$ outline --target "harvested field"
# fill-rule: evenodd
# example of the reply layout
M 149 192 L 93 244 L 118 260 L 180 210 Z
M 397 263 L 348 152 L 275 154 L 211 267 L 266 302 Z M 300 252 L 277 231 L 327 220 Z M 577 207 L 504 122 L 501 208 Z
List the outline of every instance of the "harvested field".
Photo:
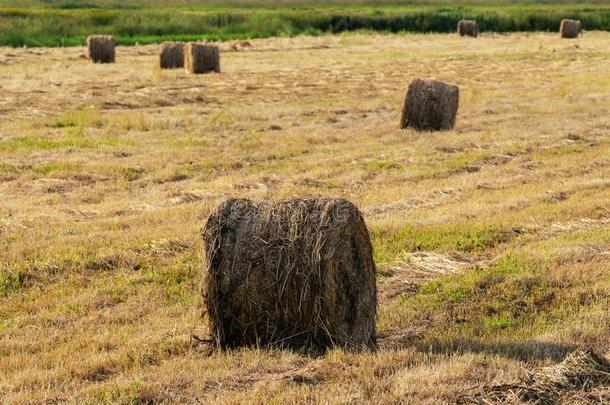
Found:
M 116 47 L 116 64 L 91 64 L 85 47 L 0 49 L 0 402 L 176 402 L 233 403 L 275 401 L 444 403 L 528 381 L 527 371 L 558 365 L 580 345 L 591 346 L 600 356 L 610 356 L 610 69 L 610 33 L 592 32 L 568 42 L 551 32 L 535 34 L 480 34 L 476 41 L 450 35 L 350 35 L 249 40 L 249 47 L 220 42 L 223 74 L 199 75 L 159 68 L 158 46 Z M 201 280 L 205 262 L 201 229 L 210 212 L 227 198 L 282 199 L 313 195 L 351 200 L 360 208 L 371 232 L 378 282 L 378 352 L 354 353 L 337 348 L 317 358 L 293 351 L 247 348 L 218 353 L 203 341 L 210 337 L 202 319 Z M 460 104 L 454 129 L 442 132 L 422 132 L 398 127 L 407 86 L 414 77 L 431 77 L 460 87 Z M 570 398 L 582 391 L 552 385 L 552 396 Z M 600 397 L 610 389 L 600 378 L 593 390 Z

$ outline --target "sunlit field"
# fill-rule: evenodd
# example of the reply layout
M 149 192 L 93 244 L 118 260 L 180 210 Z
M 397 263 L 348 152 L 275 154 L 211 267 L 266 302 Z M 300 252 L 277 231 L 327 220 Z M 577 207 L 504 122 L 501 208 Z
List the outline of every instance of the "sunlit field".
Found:
M 222 42 L 220 74 L 190 75 L 182 70 L 159 70 L 157 46 L 118 47 L 116 65 L 90 65 L 84 48 L 0 48 L 0 403 L 60 402 L 347 403 L 448 403 L 478 392 L 480 387 L 522 382 L 529 370 L 558 363 L 571 351 L 584 345 L 610 357 L 610 32 L 587 32 L 577 40 L 562 40 L 557 33 L 482 34 L 477 40 L 452 34 L 406 35 L 353 34 Z M 274 199 L 311 195 L 348 198 L 360 207 L 372 235 L 377 268 L 379 351 L 357 354 L 337 349 L 318 357 L 283 350 L 249 349 L 221 352 L 208 347 L 200 290 L 204 262 L 201 229 L 209 213 L 226 197 Z M 398 129 L 406 88 L 414 77 L 431 77 L 460 86 L 460 103 L 455 130 L 431 133 Z M 610 386 L 601 384 L 583 395 L 610 401 Z

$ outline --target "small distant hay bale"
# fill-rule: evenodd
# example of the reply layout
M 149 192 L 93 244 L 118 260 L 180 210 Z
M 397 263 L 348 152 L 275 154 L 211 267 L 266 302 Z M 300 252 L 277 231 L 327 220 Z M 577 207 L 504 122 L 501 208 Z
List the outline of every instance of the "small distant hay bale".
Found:
M 213 72 L 220 72 L 219 50 L 217 46 L 189 43 L 184 48 L 184 63 L 186 70 L 190 73 L 199 74 Z
M 452 129 L 454 127 L 458 107 L 459 97 L 459 90 L 457 86 L 447 84 L 437 81 L 429 79 L 415 79 L 410 83 L 405 100 L 401 120 L 401 129 L 412 127 L 421 131 L 436 131 Z
M 92 63 L 115 63 L 115 42 L 113 36 L 109 35 L 92 35 L 87 38 L 88 56 Z
M 562 38 L 577 38 L 581 33 L 581 22 L 578 20 L 566 19 L 562 19 L 560 27 L 560 34 Z
M 476 20 L 460 20 L 458 23 L 457 29 L 460 36 L 464 36 L 477 37 L 478 35 L 478 25 Z
M 160 69 L 169 69 L 184 68 L 184 42 L 163 42 L 160 47 Z
M 360 211 L 349 201 L 341 199 L 306 198 L 272 202 L 256 202 L 246 199 L 231 199 L 221 204 L 210 216 L 203 230 L 206 259 L 206 274 L 203 293 L 213 340 L 222 349 L 244 346 L 272 346 L 319 352 L 338 345 L 356 351 L 376 346 L 376 283 L 372 247 L 368 231 Z

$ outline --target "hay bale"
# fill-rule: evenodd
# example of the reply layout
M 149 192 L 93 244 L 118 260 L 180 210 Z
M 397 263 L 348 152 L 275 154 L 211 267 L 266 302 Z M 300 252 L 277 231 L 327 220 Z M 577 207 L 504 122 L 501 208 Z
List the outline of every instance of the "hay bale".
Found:
M 206 278 L 204 284 L 204 297 L 213 339 L 220 348 L 231 348 L 242 346 L 276 346 L 317 351 L 322 351 L 334 345 L 356 350 L 376 347 L 376 283 L 371 241 L 361 213 L 352 203 L 343 199 L 306 198 L 272 202 L 256 202 L 246 199 L 232 199 L 221 204 L 210 216 L 203 230 L 206 258 Z
M 184 67 L 184 42 L 163 42 L 160 47 L 160 69 L 171 69 L 180 68 Z
M 578 20 L 566 19 L 562 19 L 560 27 L 560 32 L 561 38 L 577 38 L 581 33 L 581 22 Z
M 113 36 L 109 35 L 92 35 L 87 37 L 88 56 L 92 63 L 115 63 L 115 42 Z
M 475 39 L 478 35 L 478 28 L 477 21 L 475 20 L 460 20 L 458 23 L 457 29 L 460 36 L 466 36 L 475 37 Z
M 186 70 L 190 73 L 201 74 L 211 72 L 220 72 L 219 51 L 218 47 L 214 46 L 192 43 L 188 43 L 184 49 L 184 63 Z
M 437 81 L 429 79 L 415 79 L 410 83 L 405 100 L 401 120 L 401 128 L 412 127 L 421 131 L 435 131 L 454 128 L 459 99 L 459 90 L 457 86 L 447 84 Z

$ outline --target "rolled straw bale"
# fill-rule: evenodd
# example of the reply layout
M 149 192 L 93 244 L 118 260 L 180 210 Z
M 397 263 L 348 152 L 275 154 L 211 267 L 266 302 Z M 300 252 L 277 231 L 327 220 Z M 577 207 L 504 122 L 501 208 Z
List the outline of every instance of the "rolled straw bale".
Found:
M 186 70 L 190 73 L 198 74 L 212 72 L 220 72 L 219 51 L 218 47 L 214 46 L 192 43 L 188 43 L 184 49 L 184 63 Z
M 437 81 L 429 79 L 415 79 L 410 83 L 405 100 L 401 120 L 401 128 L 413 127 L 418 130 L 425 131 L 437 131 L 450 129 L 454 127 L 459 100 L 459 90 L 457 86 L 447 84 Z
M 562 19 L 560 27 L 560 34 L 562 38 L 577 38 L 581 33 L 581 22 L 578 20 L 566 19 Z
M 160 65 L 161 69 L 171 69 L 180 68 L 184 67 L 184 43 L 180 42 L 163 42 L 160 47 Z
M 458 23 L 457 29 L 460 36 L 464 36 L 477 37 L 478 35 L 478 28 L 477 21 L 475 20 L 460 20 Z
M 306 198 L 272 202 L 256 202 L 246 199 L 232 199 L 223 203 L 210 215 L 203 231 L 206 259 L 206 275 L 204 285 L 204 297 L 213 339 L 220 348 L 231 348 L 241 346 L 276 346 L 307 350 L 322 351 L 335 345 L 355 350 L 376 347 L 376 283 L 371 241 L 363 217 L 355 205 L 343 199 Z
M 113 36 L 109 35 L 92 35 L 87 37 L 88 56 L 92 63 L 115 63 L 115 42 Z

